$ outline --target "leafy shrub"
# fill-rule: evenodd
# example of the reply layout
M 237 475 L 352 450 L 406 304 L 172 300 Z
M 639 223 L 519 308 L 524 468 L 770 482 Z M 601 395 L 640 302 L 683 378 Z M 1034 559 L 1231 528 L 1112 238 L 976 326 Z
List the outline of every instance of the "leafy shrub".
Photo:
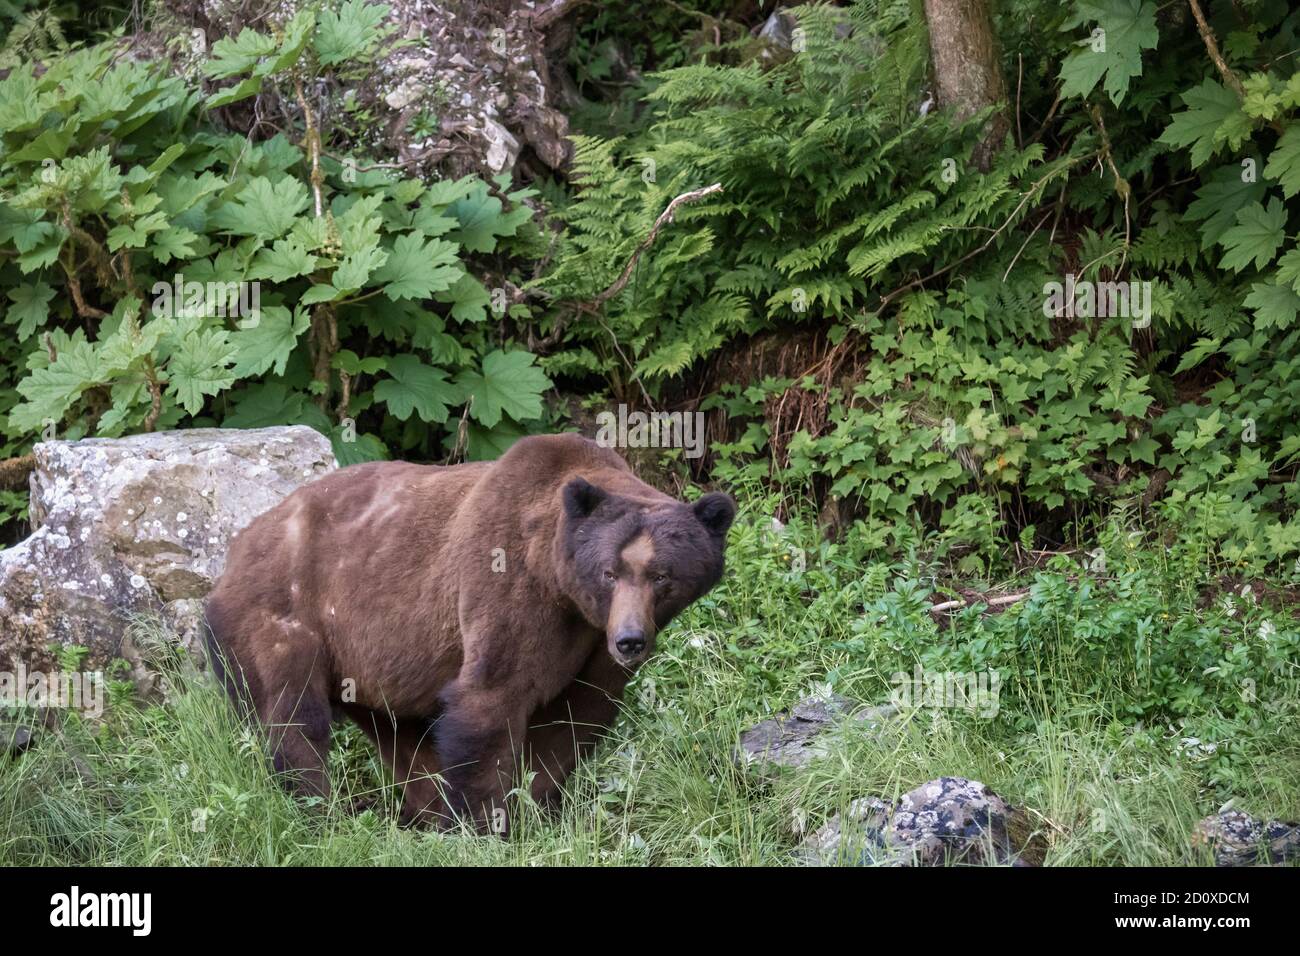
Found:
M 270 35 L 249 30 L 215 44 L 204 72 L 226 85 L 210 95 L 163 64 L 123 60 L 112 43 L 70 52 L 41 72 L 22 64 L 0 83 L 0 131 L 6 148 L 0 166 L 0 277 L 9 332 L 0 348 L 0 404 L 11 451 L 39 432 L 73 438 L 203 423 L 239 427 L 302 422 L 331 435 L 342 463 L 382 457 L 392 448 L 426 456 L 490 457 L 540 420 L 547 376 L 489 320 L 523 308 L 507 301 L 504 246 L 526 247 L 535 231 L 527 191 L 471 178 L 427 184 L 328 153 L 329 142 L 303 92 L 332 74 L 359 69 L 385 37 L 381 7 L 353 0 L 334 10 L 302 9 Z M 301 148 L 281 133 L 260 142 L 218 129 L 207 110 L 239 102 L 275 87 L 285 103 L 298 102 L 306 133 Z M 494 290 L 476 277 L 497 270 Z
M 553 374 L 598 373 L 621 395 L 665 395 L 721 348 L 741 349 L 756 336 L 817 328 L 827 336 L 826 360 L 758 381 L 720 382 L 702 407 L 723 409 L 740 425 L 720 452 L 726 479 L 761 473 L 846 500 L 878 545 L 902 546 L 918 513 L 933 527 L 959 520 L 946 512 L 974 491 L 997 504 L 1000 539 L 1034 526 L 1045 541 L 1060 540 L 1065 523 L 1112 500 L 1167 493 L 1164 515 L 1194 530 L 1212 513 L 1214 541 L 1228 561 L 1285 568 L 1300 547 L 1292 521 L 1299 432 L 1290 410 L 1300 301 L 1288 235 L 1300 159 L 1294 147 L 1296 17 L 1278 2 L 1252 5 L 1249 23 L 1222 24 L 1230 61 L 1246 74 L 1241 94 L 1204 75 L 1210 59 L 1186 9 L 1158 10 L 1153 2 L 1020 5 L 997 22 L 1006 75 L 1021 78 L 1014 108 L 1021 126 L 985 173 L 967 165 L 984 117 L 956 126 L 917 108 L 926 82 L 925 26 L 912 6 L 862 1 L 849 8 L 853 31 L 843 30 L 843 12 L 818 5 L 797 10 L 803 48 L 772 68 L 695 64 L 657 74 L 649 100 L 657 112 L 645 131 L 621 138 L 579 139 L 575 168 L 580 189 L 566 209 L 564 247 L 543 285 L 562 302 L 587 301 L 609 285 L 673 196 L 718 181 L 723 195 L 677 210 L 677 226 L 639 260 L 633 278 L 599 318 L 558 308 L 549 317 L 565 346 L 542 363 Z M 1150 315 L 1076 315 L 1051 302 L 1048 289 L 1069 274 L 1081 281 L 1149 283 Z M 791 427 L 769 415 L 782 396 L 811 394 L 824 410 L 820 420 Z M 1094 50 L 1098 28 L 1110 43 Z

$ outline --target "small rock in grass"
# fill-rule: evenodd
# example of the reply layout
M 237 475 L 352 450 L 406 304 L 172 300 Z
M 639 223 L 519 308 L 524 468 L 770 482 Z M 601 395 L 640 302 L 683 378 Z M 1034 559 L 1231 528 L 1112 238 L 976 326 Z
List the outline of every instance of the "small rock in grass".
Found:
M 22 725 L 0 724 L 0 753 L 16 756 L 26 750 L 31 744 L 34 738 L 30 728 Z
M 890 865 L 894 866 L 989 865 L 1040 866 L 1047 844 L 1029 822 L 1027 815 L 979 782 L 959 777 L 943 777 L 926 783 L 906 794 L 894 805 L 873 796 L 854 801 L 844 818 L 838 815 L 806 839 L 796 855 L 811 865 Z
M 809 697 L 796 704 L 789 713 L 779 714 L 754 726 L 741 735 L 737 757 L 746 764 L 757 764 L 767 767 L 802 767 L 828 752 L 830 739 L 828 733 L 851 722 L 874 731 L 899 713 L 893 705 L 867 707 L 838 695 L 826 697 Z
M 1258 864 L 1276 864 L 1300 859 L 1300 824 L 1277 821 L 1260 821 L 1238 809 L 1225 809 L 1198 822 L 1193 830 L 1192 839 L 1193 846 L 1207 846 L 1213 849 L 1216 867 L 1231 867 Z

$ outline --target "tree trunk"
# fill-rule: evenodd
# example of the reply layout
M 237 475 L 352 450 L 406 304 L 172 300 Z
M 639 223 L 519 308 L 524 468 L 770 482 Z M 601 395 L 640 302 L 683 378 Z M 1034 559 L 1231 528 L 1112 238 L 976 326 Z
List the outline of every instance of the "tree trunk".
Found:
M 931 53 L 937 88 L 936 93 L 939 107 L 952 109 L 955 120 L 963 120 L 990 106 L 1000 107 L 986 125 L 983 139 L 972 155 L 972 163 L 981 170 L 986 170 L 1010 127 L 1006 111 L 1006 85 L 1000 69 L 997 42 L 993 32 L 990 0 L 925 0 L 924 6 L 929 32 Z

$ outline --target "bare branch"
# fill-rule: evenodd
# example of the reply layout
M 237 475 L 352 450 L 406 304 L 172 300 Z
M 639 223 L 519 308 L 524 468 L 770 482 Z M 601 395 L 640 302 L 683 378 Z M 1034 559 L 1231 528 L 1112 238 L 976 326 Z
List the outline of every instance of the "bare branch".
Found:
M 323 215 L 323 204 L 322 195 L 323 175 L 320 167 L 321 145 L 320 135 L 315 123 L 315 119 L 306 99 L 300 76 L 295 75 L 294 80 L 295 95 L 303 111 L 306 129 L 305 144 L 308 148 L 311 161 L 311 173 L 310 178 L 314 199 L 314 211 L 317 218 Z
M 626 286 L 640 257 L 653 243 L 659 231 L 663 226 L 672 222 L 678 207 L 721 192 L 723 188 L 719 182 L 707 187 L 684 193 L 674 198 L 656 220 L 647 236 L 635 250 L 619 278 L 610 286 L 590 301 L 589 306 L 599 306 L 620 293 Z
M 1197 0 L 1188 0 L 1191 9 L 1201 35 L 1210 57 L 1226 83 L 1239 97 L 1244 99 L 1245 95 L 1244 85 L 1227 64 L 1220 51 L 1216 38 L 1205 17 Z

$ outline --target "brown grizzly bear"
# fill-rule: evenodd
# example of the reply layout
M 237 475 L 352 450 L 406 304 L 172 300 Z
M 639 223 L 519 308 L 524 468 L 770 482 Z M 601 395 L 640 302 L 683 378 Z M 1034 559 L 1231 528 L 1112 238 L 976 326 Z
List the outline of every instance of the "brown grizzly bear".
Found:
M 205 606 L 214 659 L 231 693 L 246 699 L 271 735 L 276 769 L 296 772 L 296 787 L 305 794 L 328 794 L 325 764 L 332 718 L 340 709 L 360 724 L 404 788 L 402 819 L 446 823 L 458 816 L 502 833 L 504 796 L 521 761 L 536 773 L 531 791 L 541 804 L 551 803 L 578 760 L 613 721 L 624 684 L 654 648 L 656 632 L 721 579 L 726 532 L 736 512 L 731 497 L 714 492 L 686 505 L 636 479 L 620 455 L 577 434 L 524 437 L 497 461 L 441 467 L 386 461 L 348 467 L 303 487 L 249 525 L 233 541 L 223 575 Z

